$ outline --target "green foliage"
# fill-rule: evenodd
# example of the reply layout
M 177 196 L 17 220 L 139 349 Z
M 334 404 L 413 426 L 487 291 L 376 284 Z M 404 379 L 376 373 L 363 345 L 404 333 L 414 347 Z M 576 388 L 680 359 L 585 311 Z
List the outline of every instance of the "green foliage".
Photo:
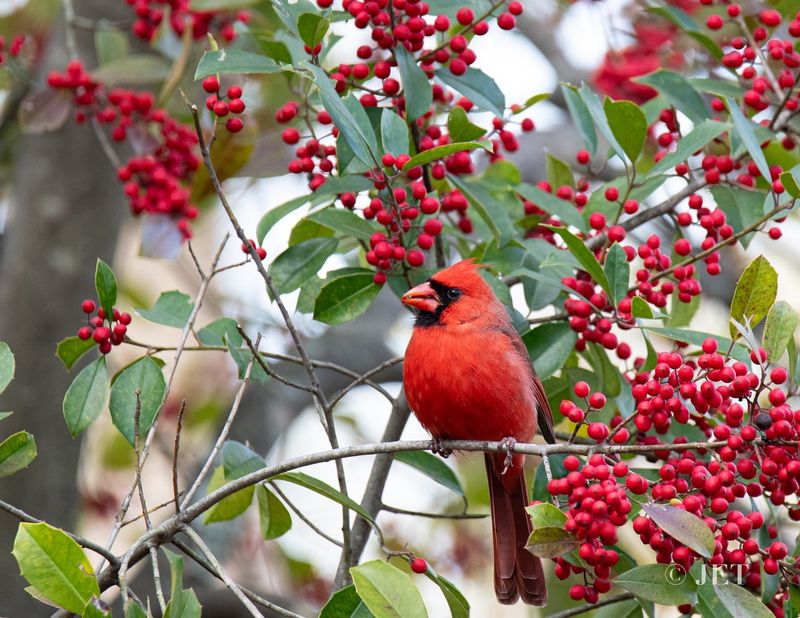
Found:
M 162 549 L 169 561 L 171 576 L 170 600 L 167 604 L 164 614 L 164 618 L 200 618 L 202 612 L 202 608 L 193 590 L 182 588 L 183 568 L 183 559 L 178 555 L 166 549 Z
M 280 537 L 291 529 L 292 523 L 291 515 L 278 497 L 263 485 L 258 485 L 255 489 L 256 497 L 258 505 L 260 526 L 261 533 L 264 540 L 271 540 Z
M 58 344 L 56 354 L 68 370 L 87 352 L 95 346 L 96 342 L 92 339 L 83 340 L 76 336 L 72 336 L 61 340 Z
M 161 368 L 150 356 L 145 356 L 123 369 L 113 383 L 109 406 L 112 420 L 115 426 L 132 446 L 135 442 L 135 424 L 137 412 L 139 416 L 139 437 L 144 438 L 155 420 L 164 400 L 166 389 L 166 382 Z
M 442 486 L 462 496 L 464 495 L 464 491 L 458 478 L 452 469 L 448 466 L 439 458 L 425 451 L 405 451 L 399 452 L 394 455 L 395 460 L 405 464 L 415 469 Z
M 697 600 L 697 585 L 691 576 L 683 574 L 672 565 L 656 564 L 649 564 L 631 569 L 621 574 L 614 579 L 614 584 L 636 595 L 637 597 L 663 605 L 670 605 L 695 604 Z
M 410 577 L 405 573 L 387 562 L 379 560 L 374 560 L 351 568 L 350 572 L 358 595 L 376 618 L 402 618 L 408 616 L 424 618 L 428 615 L 420 594 Z
M 711 558 L 714 551 L 715 540 L 712 532 L 702 519 L 691 513 L 673 506 L 653 503 L 642 505 L 642 509 L 663 531 L 688 547 L 704 558 Z
M 176 290 L 162 293 L 157 300 L 154 306 L 150 309 L 137 308 L 138 315 L 151 322 L 168 326 L 179 328 L 184 328 L 191 314 L 193 307 L 189 296 Z
M 314 306 L 314 318 L 327 324 L 334 325 L 349 321 L 353 319 L 365 311 L 380 291 L 380 287 L 373 283 L 373 272 L 365 269 L 360 269 L 355 272 L 351 272 L 333 278 L 322 286 Z
M 68 427 L 72 436 L 75 437 L 95 421 L 103 411 L 108 397 L 109 389 L 107 365 L 105 357 L 101 356 L 85 367 L 75 378 L 66 392 L 63 402 L 63 413 Z
M 99 596 L 100 592 L 91 564 L 80 546 L 63 531 L 44 523 L 20 523 L 12 552 L 18 563 L 22 574 L 32 587 L 37 597 L 43 598 L 54 605 L 76 614 L 82 614 L 85 606 L 93 597 Z
M 113 308 L 117 299 L 117 283 L 115 275 L 109 266 L 99 258 L 96 265 L 95 282 L 95 286 L 100 305 L 107 316 L 113 316 Z
M 777 273 L 768 261 L 762 256 L 758 256 L 745 270 L 737 283 L 731 305 L 730 314 L 731 320 L 743 324 L 747 323 L 754 328 L 767 314 L 774 302 L 777 294 L 778 278 Z M 736 338 L 739 334 L 732 322 L 730 328 L 731 336 Z
M 19 431 L 8 437 L 0 443 L 0 477 L 10 476 L 27 467 L 37 455 L 37 451 L 35 441 L 33 435 L 25 431 Z

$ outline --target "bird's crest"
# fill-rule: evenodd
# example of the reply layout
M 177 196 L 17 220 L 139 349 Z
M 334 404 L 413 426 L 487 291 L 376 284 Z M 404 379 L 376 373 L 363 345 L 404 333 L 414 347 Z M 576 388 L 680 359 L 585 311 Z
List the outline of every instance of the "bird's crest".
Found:
M 475 258 L 469 258 L 453 264 L 449 267 L 442 270 L 432 276 L 432 279 L 448 287 L 468 287 L 474 285 L 480 286 L 486 285 L 478 270 L 484 266 L 475 263 Z

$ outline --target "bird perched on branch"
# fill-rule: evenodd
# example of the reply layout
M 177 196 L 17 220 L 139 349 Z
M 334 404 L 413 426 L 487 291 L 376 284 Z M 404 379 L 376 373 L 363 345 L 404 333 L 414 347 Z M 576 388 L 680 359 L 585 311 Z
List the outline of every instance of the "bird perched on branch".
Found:
M 546 441 L 554 443 L 552 413 L 541 382 L 534 372 L 526 347 L 517 333 L 505 308 L 479 273 L 478 266 L 471 260 L 464 260 L 433 275 L 428 281 L 409 290 L 402 298 L 402 302 L 416 311 L 417 315 L 404 361 L 404 387 L 409 404 L 421 423 L 432 435 L 436 451 L 445 456 L 450 454 L 438 445 L 442 440 L 453 439 L 503 441 L 507 444 L 533 441 L 538 426 Z M 525 548 L 532 527 L 527 513 L 528 497 L 523 468 L 524 455 L 507 453 L 485 454 L 491 506 L 494 550 L 494 581 L 497 600 L 508 605 L 520 598 L 526 603 L 543 607 L 548 600 L 541 560 Z

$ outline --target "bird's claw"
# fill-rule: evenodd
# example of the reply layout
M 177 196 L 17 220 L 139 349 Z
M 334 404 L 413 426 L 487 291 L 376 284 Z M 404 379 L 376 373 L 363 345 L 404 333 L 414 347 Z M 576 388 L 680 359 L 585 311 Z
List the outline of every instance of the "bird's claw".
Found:
M 512 449 L 516 446 L 517 442 L 513 437 L 506 437 L 499 442 L 501 446 L 506 452 L 506 456 L 504 462 L 504 466 L 503 470 L 501 474 L 505 475 L 509 469 L 513 466 L 513 456 Z
M 443 438 L 436 436 L 432 438 L 432 442 L 431 451 L 436 454 L 444 458 L 448 458 L 452 453 L 452 449 L 447 448 L 442 445 Z

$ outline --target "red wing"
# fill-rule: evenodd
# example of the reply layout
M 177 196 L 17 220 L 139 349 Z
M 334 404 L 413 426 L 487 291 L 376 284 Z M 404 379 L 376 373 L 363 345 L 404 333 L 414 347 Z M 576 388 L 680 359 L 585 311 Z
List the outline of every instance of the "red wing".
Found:
M 515 349 L 526 361 L 531 370 L 531 376 L 533 384 L 533 389 L 537 410 L 537 421 L 540 433 L 547 443 L 552 444 L 556 443 L 554 432 L 554 421 L 552 411 L 541 381 L 536 372 L 524 343 L 519 335 L 509 323 L 508 328 L 503 328 L 501 332 L 510 339 Z

